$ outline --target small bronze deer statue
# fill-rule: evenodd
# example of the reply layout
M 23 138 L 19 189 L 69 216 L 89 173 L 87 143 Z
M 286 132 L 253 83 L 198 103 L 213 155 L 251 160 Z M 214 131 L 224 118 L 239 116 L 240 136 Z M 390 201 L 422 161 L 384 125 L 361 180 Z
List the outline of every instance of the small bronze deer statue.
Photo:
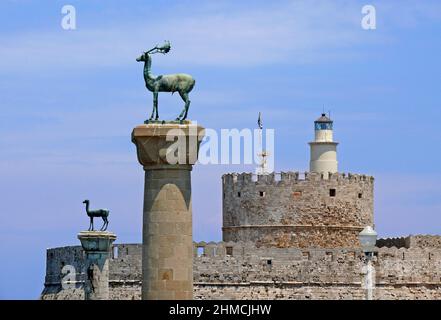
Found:
M 103 225 L 100 230 L 105 231 L 106 230 L 108 225 L 108 221 L 107 217 L 109 216 L 109 210 L 106 209 L 90 210 L 89 209 L 90 200 L 84 200 L 83 203 L 86 204 L 86 212 L 87 214 L 90 218 L 90 223 L 88 231 L 94 231 L 93 220 L 94 217 L 102 217 L 103 221 Z

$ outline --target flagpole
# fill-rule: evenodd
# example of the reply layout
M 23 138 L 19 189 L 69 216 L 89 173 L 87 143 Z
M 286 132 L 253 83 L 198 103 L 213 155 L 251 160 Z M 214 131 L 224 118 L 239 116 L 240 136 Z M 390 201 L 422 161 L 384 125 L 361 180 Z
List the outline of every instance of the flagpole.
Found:
M 257 174 L 258 174 L 262 175 L 267 174 L 266 165 L 266 158 L 267 154 L 265 150 L 263 148 L 263 136 L 262 132 L 263 126 L 261 116 L 261 112 L 259 112 L 258 119 L 259 140 L 259 150 L 258 155 L 260 160 L 261 160 L 259 165 L 258 167 Z

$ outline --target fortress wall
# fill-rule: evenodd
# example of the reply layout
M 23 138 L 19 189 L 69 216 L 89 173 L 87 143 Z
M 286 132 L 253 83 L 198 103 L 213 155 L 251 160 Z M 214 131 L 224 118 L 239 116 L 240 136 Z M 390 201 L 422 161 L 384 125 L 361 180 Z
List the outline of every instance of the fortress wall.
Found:
M 82 285 L 85 277 L 83 269 L 84 263 L 83 249 L 79 246 L 68 246 L 56 248 L 47 249 L 46 258 L 46 274 L 45 278 L 44 289 L 41 296 L 50 299 L 68 299 L 66 300 L 75 299 L 79 295 L 83 295 Z M 63 290 L 61 283 L 63 277 L 70 275 L 70 271 L 74 271 L 71 277 L 73 283 L 69 284 L 69 289 Z M 63 268 L 65 268 L 64 273 Z
M 409 243 L 409 247 L 419 247 L 423 248 L 436 247 L 441 247 L 441 236 L 435 235 L 412 235 L 408 237 L 407 236 Z
M 113 246 L 112 259 L 110 265 L 110 279 L 114 280 L 118 280 L 122 282 L 121 285 L 125 283 L 136 282 L 141 282 L 141 275 L 142 271 L 141 266 L 142 248 L 142 244 L 117 244 Z
M 406 237 L 386 238 L 378 239 L 376 245 L 378 247 L 386 247 L 407 248 L 441 248 L 441 236 L 437 235 L 411 235 Z
M 239 286 L 224 286 L 196 285 L 194 299 L 215 299 L 238 300 L 275 300 L 279 299 L 288 300 L 327 300 L 331 299 L 348 300 L 360 300 L 364 298 L 364 291 L 356 286 L 350 289 L 346 286 L 312 286 L 308 285 L 304 286 L 300 286 L 296 284 L 276 284 L 254 283 L 249 285 Z
M 213 300 L 217 299 L 238 300 L 275 300 L 279 299 L 288 300 L 361 300 L 365 299 L 365 290 L 360 288 L 360 285 L 354 285 L 350 287 L 346 285 L 312 285 L 282 284 L 270 285 L 257 283 L 245 286 L 225 286 L 195 285 L 194 299 L 206 299 Z M 441 290 L 439 286 L 415 285 L 397 286 L 391 285 L 387 286 L 381 285 L 374 290 L 374 300 L 437 300 L 441 299 Z
M 233 254 L 222 257 L 212 257 L 209 249 L 205 255 L 195 258 L 195 298 L 216 299 L 363 299 L 366 291 L 362 288 L 364 273 L 364 255 L 357 249 L 320 249 L 306 250 L 291 248 L 257 248 L 253 251 L 248 244 L 244 245 L 245 250 L 241 250 L 240 245 L 232 243 L 219 243 L 217 251 L 229 246 L 233 246 Z M 396 248 L 378 248 L 374 260 L 376 290 L 373 296 L 377 299 L 441 299 L 441 248 Z
M 360 231 L 367 225 L 373 225 L 373 177 L 362 175 L 338 173 L 330 174 L 329 179 L 325 179 L 322 174 L 315 173 L 281 172 L 283 173 L 256 176 L 249 173 L 223 175 L 223 241 L 254 241 L 258 246 L 277 247 L 348 247 L 358 243 L 357 238 Z M 331 196 L 331 190 L 335 190 L 335 196 Z
M 264 248 L 255 246 L 252 242 L 243 243 L 225 242 L 194 242 L 194 294 L 196 299 L 358 299 L 364 298 L 365 291 L 361 287 L 363 277 L 364 255 L 357 248 L 339 249 Z M 374 297 L 378 299 L 441 299 L 441 248 L 385 248 L 378 248 L 374 260 L 376 289 Z M 118 257 L 110 260 L 110 299 L 141 299 L 141 244 L 118 244 Z M 48 250 L 48 275 L 53 279 L 61 279 L 60 259 L 64 258 L 65 264 L 69 261 L 81 261 L 81 247 L 64 247 Z M 74 288 L 62 290 L 61 283 L 55 284 L 46 282 L 41 299 L 83 299 L 82 282 Z
M 85 279 L 83 249 L 79 246 L 64 247 L 49 249 L 47 251 L 47 259 L 45 287 L 40 298 L 50 300 L 55 299 L 66 300 L 77 299 L 84 300 L 83 284 Z M 140 299 L 141 289 L 141 244 L 114 244 L 112 250 L 111 259 L 109 265 L 110 299 Z M 76 272 L 76 282 L 72 284 L 69 283 L 64 289 L 62 286 L 62 279 L 67 275 L 62 273 L 62 268 L 66 265 L 71 265 Z
M 409 248 L 409 237 L 396 237 L 392 238 L 385 238 L 377 239 L 376 246 L 381 248 L 382 247 L 386 247 L 391 248 L 389 247 L 404 248 Z
M 67 246 L 65 247 L 55 248 L 47 250 L 46 267 L 46 272 L 45 283 L 51 284 L 55 284 L 59 283 L 64 276 L 68 274 L 68 270 L 77 270 L 76 275 L 76 281 L 80 281 L 84 280 L 82 271 L 82 267 L 84 263 L 83 251 L 81 246 Z M 66 270 L 64 274 L 62 272 L 63 267 L 66 267 Z M 72 266 L 72 269 L 67 266 Z
M 292 248 L 253 248 L 251 243 L 242 245 L 231 243 L 220 243 L 217 250 L 222 252 L 222 248 L 232 247 L 232 255 L 219 256 L 203 255 L 195 258 L 194 273 L 195 283 L 206 283 L 231 284 L 257 282 L 263 281 L 273 283 L 284 282 L 307 283 L 312 282 L 316 283 L 341 282 L 345 283 L 356 281 L 353 271 L 354 264 L 361 263 L 353 250 L 318 249 L 314 250 L 303 250 Z M 340 278 L 339 274 L 345 276 Z

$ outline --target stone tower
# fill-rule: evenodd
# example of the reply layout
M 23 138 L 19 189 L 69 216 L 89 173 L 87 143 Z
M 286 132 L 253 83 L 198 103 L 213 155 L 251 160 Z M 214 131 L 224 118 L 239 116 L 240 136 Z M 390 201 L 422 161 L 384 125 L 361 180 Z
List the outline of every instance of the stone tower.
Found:
M 257 176 L 249 173 L 223 175 L 223 241 L 228 242 L 250 241 L 258 246 L 271 247 L 332 248 L 353 247 L 358 245 L 358 234 L 366 225 L 373 225 L 373 192 L 374 178 L 370 176 L 354 174 L 336 173 L 330 173 L 326 179 L 323 174 L 313 172 L 301 174 L 297 172 L 283 172 Z
M 267 175 L 239 174 L 223 174 L 223 241 L 253 241 L 257 246 L 276 247 L 325 248 L 349 247 L 358 246 L 358 234 L 366 225 L 373 225 L 373 192 L 374 178 L 366 175 L 338 173 L 336 150 L 337 142 L 333 142 L 333 121 L 323 113 L 315 122 L 315 138 L 311 145 L 310 173 L 289 172 L 273 173 Z
M 310 172 L 323 173 L 326 179 L 329 173 L 334 173 L 338 172 L 337 151 L 336 151 L 338 143 L 333 141 L 333 121 L 324 114 L 314 122 L 315 128 L 315 138 L 313 142 L 309 142 L 310 148 Z

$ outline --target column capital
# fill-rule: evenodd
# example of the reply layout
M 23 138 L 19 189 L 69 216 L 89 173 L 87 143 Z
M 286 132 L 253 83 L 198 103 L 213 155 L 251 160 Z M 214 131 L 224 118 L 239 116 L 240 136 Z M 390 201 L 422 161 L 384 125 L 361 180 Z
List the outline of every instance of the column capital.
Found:
M 108 252 L 112 244 L 116 239 L 116 235 L 110 232 L 106 231 L 81 231 L 78 235 L 78 239 L 79 239 L 83 248 L 86 253 L 95 252 Z
M 170 169 L 183 169 L 191 170 L 192 165 L 197 161 L 198 152 L 200 143 L 205 133 L 205 128 L 196 124 L 189 122 L 181 124 L 179 123 L 166 123 L 151 123 L 136 126 L 132 132 L 132 142 L 136 145 L 138 161 L 143 166 L 145 170 Z M 169 159 L 174 159 L 174 162 L 170 162 Z

